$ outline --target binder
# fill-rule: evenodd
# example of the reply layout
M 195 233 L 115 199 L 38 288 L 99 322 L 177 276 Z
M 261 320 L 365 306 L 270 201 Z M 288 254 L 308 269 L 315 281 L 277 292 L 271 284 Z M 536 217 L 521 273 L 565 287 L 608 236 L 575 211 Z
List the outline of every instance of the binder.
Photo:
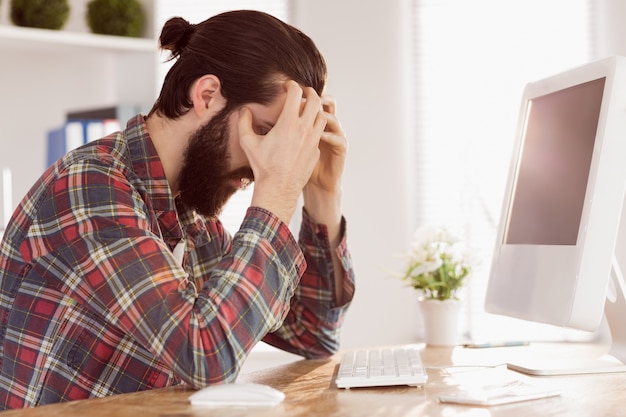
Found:
M 66 122 L 61 126 L 47 131 L 47 152 L 46 167 L 51 165 L 68 152 L 94 140 L 99 139 L 115 132 L 120 131 L 129 119 L 142 112 L 144 108 L 140 105 L 121 104 L 107 107 L 71 111 L 66 113 Z
M 81 146 L 85 143 L 84 126 L 82 122 L 76 121 L 69 121 L 60 127 L 49 130 L 47 134 L 47 157 L 46 166 L 50 166 L 69 151 Z

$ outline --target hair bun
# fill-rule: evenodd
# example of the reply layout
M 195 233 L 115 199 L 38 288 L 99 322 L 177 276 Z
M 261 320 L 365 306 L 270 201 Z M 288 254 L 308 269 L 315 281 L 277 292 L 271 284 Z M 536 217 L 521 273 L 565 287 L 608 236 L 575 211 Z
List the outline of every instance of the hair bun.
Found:
M 173 17 L 166 22 L 161 32 L 159 40 L 162 49 L 171 51 L 171 59 L 179 57 L 182 53 L 184 49 L 188 44 L 195 30 L 196 26 L 190 23 L 182 17 Z

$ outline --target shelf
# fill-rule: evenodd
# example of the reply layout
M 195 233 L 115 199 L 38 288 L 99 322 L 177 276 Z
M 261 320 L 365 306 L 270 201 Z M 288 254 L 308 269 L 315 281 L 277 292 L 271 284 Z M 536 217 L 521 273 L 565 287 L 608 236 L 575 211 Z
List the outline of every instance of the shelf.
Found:
M 157 53 L 157 42 L 153 39 L 114 36 L 44 29 L 27 28 L 5 25 L 0 25 L 0 50 L 47 50 L 52 47 L 56 52 L 65 50 L 75 52 L 82 50 L 86 52 L 96 51 L 101 52 L 105 51 L 112 52 L 134 52 Z

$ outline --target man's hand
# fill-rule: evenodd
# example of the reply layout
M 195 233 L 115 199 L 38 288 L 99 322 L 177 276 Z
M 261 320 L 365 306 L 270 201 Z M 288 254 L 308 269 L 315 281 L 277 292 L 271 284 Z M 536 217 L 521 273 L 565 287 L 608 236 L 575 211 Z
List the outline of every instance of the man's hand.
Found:
M 342 212 L 341 205 L 341 181 L 346 159 L 348 145 L 346 136 L 336 116 L 336 104 L 333 98 L 328 96 L 322 96 L 322 101 L 324 113 L 327 123 L 319 144 L 320 158 L 303 192 L 305 208 L 314 221 L 330 226 L 339 224 Z
M 344 132 L 336 116 L 336 104 L 334 98 L 327 96 L 321 97 L 324 112 L 327 122 L 325 129 L 321 137 L 321 141 L 319 145 L 320 153 L 320 157 L 318 162 L 307 185 L 307 188 L 316 188 L 320 191 L 328 193 L 335 193 L 340 191 L 341 185 L 341 177 L 343 173 L 347 151 L 347 140 Z
M 249 109 L 244 107 L 240 110 L 238 125 L 241 146 L 247 157 L 255 177 L 255 185 L 251 204 L 269 210 L 286 223 L 289 223 L 297 205 L 297 201 L 301 192 L 320 160 L 320 140 L 328 119 L 323 112 L 321 99 L 312 88 L 301 88 L 295 81 L 287 81 L 284 86 L 287 92 L 282 111 L 274 127 L 264 136 L 255 133 L 252 126 L 252 115 Z

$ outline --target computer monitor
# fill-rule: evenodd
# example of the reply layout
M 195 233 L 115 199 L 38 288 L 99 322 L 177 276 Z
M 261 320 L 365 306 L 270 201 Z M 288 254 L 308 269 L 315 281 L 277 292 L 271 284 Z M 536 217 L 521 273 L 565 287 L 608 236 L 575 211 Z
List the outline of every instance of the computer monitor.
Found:
M 510 368 L 538 375 L 626 371 L 626 286 L 620 269 L 626 268 L 626 206 L 624 202 L 626 182 L 626 57 L 612 57 L 572 69 L 527 85 L 524 90 L 516 138 L 494 251 L 485 303 L 487 312 L 516 318 L 591 331 L 599 328 L 604 314 L 608 322 L 612 338 L 611 353 L 600 358 L 575 358 L 574 362 L 560 363 L 552 358 L 548 363 L 526 364 L 509 364 Z

